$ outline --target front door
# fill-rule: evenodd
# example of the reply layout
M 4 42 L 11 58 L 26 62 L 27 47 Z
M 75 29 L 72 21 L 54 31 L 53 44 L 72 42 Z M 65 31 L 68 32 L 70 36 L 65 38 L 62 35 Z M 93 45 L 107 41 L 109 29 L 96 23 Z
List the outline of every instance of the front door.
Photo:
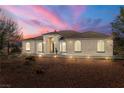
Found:
M 54 42 L 51 42 L 50 49 L 50 53 L 54 53 Z
M 49 53 L 54 53 L 54 38 L 50 37 L 49 40 L 49 47 L 48 50 L 49 48 Z

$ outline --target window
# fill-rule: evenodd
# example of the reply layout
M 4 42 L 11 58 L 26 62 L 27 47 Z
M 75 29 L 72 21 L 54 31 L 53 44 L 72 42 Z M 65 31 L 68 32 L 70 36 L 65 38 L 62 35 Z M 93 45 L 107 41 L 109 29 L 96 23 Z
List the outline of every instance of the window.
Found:
M 60 44 L 60 51 L 62 52 L 66 52 L 66 42 L 62 41 Z
M 81 51 L 81 41 L 80 40 L 76 40 L 74 44 L 74 50 L 78 52 L 79 51 Z
M 104 52 L 105 51 L 104 46 L 104 41 L 103 40 L 99 40 L 97 43 L 97 51 L 100 52 Z
M 37 50 L 40 52 L 42 52 L 42 42 L 39 42 L 37 46 Z
M 28 41 L 26 44 L 26 50 L 28 50 L 29 52 L 30 48 L 30 43 Z

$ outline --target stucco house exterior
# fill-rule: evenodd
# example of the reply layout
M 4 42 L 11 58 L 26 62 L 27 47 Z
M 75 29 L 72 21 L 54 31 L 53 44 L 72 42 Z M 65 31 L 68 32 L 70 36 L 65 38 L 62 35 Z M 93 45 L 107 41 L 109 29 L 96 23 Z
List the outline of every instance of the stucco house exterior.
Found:
M 34 38 L 31 38 L 23 40 L 22 45 L 22 52 L 23 54 L 32 55 L 54 55 L 56 54 L 62 56 L 60 55 L 68 56 L 72 56 L 89 57 L 112 57 L 113 55 L 113 40 L 111 36 L 107 35 L 102 33 L 89 31 L 90 32 L 80 32 L 68 30 L 66 31 L 50 32 Z

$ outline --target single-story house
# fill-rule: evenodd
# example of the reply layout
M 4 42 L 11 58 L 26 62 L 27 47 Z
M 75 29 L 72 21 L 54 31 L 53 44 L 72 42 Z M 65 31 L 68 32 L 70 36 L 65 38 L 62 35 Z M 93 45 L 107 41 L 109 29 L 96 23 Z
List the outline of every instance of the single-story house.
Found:
M 69 55 L 74 56 L 91 57 L 112 57 L 113 55 L 113 40 L 111 36 L 110 35 L 102 34 L 104 33 L 90 31 L 86 32 L 80 32 L 68 30 L 62 30 L 64 31 L 51 32 L 44 34 L 40 36 L 34 38 L 24 39 L 22 42 L 22 52 L 23 54 L 36 55 L 56 55 L 54 54 L 67 56 Z

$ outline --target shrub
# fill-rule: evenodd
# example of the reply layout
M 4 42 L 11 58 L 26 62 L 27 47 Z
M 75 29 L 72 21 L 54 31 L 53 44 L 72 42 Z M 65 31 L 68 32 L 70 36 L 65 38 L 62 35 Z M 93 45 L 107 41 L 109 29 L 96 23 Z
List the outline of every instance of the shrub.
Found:
M 25 58 L 26 60 L 31 61 L 35 61 L 35 56 L 29 56 Z
M 25 65 L 33 65 L 34 64 L 36 60 L 35 61 L 35 56 L 29 56 L 25 58 L 25 62 L 26 60 Z
M 1 60 L 5 60 L 9 58 L 8 57 L 3 51 L 0 51 L 0 58 Z

